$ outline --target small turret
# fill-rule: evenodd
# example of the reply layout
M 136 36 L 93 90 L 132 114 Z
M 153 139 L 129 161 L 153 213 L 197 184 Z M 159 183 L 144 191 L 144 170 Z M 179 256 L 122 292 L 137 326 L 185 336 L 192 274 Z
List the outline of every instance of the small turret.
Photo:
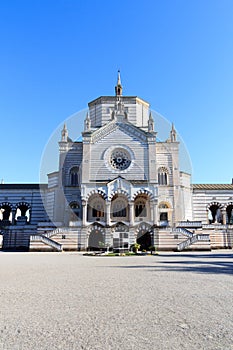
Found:
M 88 113 L 87 112 L 86 116 L 84 129 L 85 131 L 89 131 L 91 126 L 91 121 Z
M 64 142 L 68 142 L 68 131 L 66 125 L 65 123 L 61 132 L 61 141 Z
M 170 141 L 172 142 L 176 142 L 177 140 L 177 136 L 176 138 L 177 134 L 176 131 L 174 127 L 174 125 L 172 122 L 172 128 L 170 132 Z
M 117 85 L 115 87 L 115 92 L 116 96 L 122 96 L 122 91 L 123 89 L 121 83 L 120 70 L 118 70 Z
M 148 132 L 154 132 L 154 120 L 151 112 L 150 111 L 148 122 Z

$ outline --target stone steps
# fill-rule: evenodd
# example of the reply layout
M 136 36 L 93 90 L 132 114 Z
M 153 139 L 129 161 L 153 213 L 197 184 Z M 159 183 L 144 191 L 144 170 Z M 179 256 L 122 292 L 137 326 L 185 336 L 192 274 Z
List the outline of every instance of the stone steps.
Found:
M 67 230 L 67 232 L 64 228 L 64 230 L 59 232 L 59 233 L 51 235 L 49 235 L 52 240 L 61 245 L 62 245 L 62 250 L 77 250 L 78 248 L 78 232 L 76 231 Z M 34 240 L 31 236 L 30 245 L 30 251 L 52 251 L 55 249 L 39 239 Z

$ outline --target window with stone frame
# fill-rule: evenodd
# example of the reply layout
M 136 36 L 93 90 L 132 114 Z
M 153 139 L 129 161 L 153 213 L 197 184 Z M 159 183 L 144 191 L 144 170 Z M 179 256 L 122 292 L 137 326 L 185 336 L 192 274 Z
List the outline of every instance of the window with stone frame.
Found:
M 76 166 L 74 167 L 70 170 L 69 180 L 69 184 L 70 186 L 74 186 L 74 187 L 79 185 L 79 167 Z
M 77 218 L 81 218 L 81 211 L 79 203 L 75 201 L 74 201 L 69 204 L 70 208 L 72 211 L 71 220 L 73 221 L 74 219 L 74 222 Z
M 115 218 L 121 218 L 119 217 L 126 218 L 127 216 L 127 204 L 124 199 L 118 198 L 116 198 L 112 203 L 112 216 Z
M 160 169 L 159 167 L 158 174 L 158 184 L 161 185 L 168 185 L 168 169 L 165 167 L 161 167 Z
M 135 200 L 135 206 L 134 204 L 135 213 L 135 217 L 147 217 L 147 216 L 146 199 L 142 198 L 139 198 Z
M 104 208 L 103 204 L 98 201 L 94 202 L 93 201 L 92 213 L 92 217 L 94 217 L 99 218 L 104 217 Z
M 88 206 L 88 215 L 89 219 L 103 218 L 105 215 L 105 202 L 103 198 L 99 195 L 95 195 L 89 199 Z

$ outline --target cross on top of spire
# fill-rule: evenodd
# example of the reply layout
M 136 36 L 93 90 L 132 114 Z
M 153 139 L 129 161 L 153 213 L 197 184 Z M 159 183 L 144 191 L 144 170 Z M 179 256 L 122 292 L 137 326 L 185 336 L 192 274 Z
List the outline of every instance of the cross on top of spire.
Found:
M 116 96 L 121 96 L 122 94 L 122 88 L 121 81 L 120 70 L 118 70 L 117 81 L 117 85 L 115 87 L 115 92 Z

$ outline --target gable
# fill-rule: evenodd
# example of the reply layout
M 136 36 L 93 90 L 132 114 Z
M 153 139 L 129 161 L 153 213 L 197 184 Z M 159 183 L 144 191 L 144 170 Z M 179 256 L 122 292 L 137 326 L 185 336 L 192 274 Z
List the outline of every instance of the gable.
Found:
M 136 141 L 143 142 L 143 143 L 147 142 L 147 133 L 144 131 L 136 127 L 130 123 L 122 122 L 118 122 L 112 121 L 94 132 L 92 135 L 92 142 L 94 143 L 103 142 L 104 139 L 109 140 L 111 140 L 112 136 L 115 138 L 116 137 L 120 137 L 120 139 L 130 139 Z

